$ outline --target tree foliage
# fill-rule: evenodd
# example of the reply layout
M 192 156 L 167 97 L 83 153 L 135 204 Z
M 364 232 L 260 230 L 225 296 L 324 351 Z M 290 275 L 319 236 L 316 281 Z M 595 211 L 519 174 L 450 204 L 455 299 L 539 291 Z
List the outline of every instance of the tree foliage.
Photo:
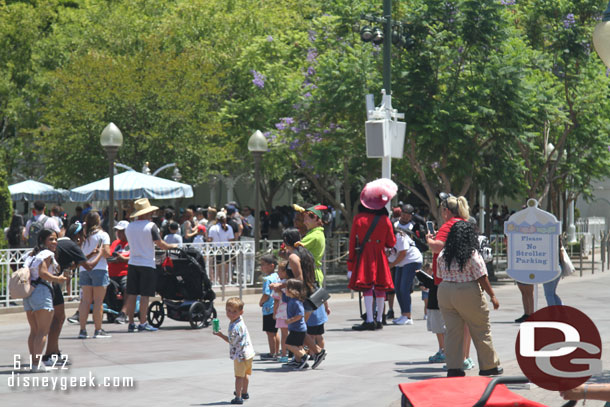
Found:
M 0 0 L 0 129 L 0 145 L 8 152 L 5 164 L 10 174 L 46 175 L 47 181 L 62 187 L 72 187 L 106 176 L 106 160 L 99 143 L 99 133 L 110 120 L 122 130 L 125 139 L 118 161 L 138 169 L 147 160 L 152 168 L 176 161 L 187 183 L 205 183 L 211 174 L 234 176 L 252 171 L 253 164 L 245 145 L 253 130 L 262 130 L 269 140 L 269 150 L 263 157 L 263 200 L 269 209 L 279 188 L 302 180 L 312 188 L 308 199 L 329 202 L 351 219 L 361 185 L 379 174 L 379 160 L 366 159 L 364 137 L 365 95 L 372 92 L 378 100 L 382 85 L 382 48 L 363 42 L 352 28 L 363 13 L 381 14 L 382 1 L 259 0 L 87 1 L 43 0 L 25 2 Z M 438 0 L 394 2 L 393 18 L 402 22 L 414 45 L 409 49 L 392 48 L 393 106 L 405 114 L 408 125 L 404 160 L 393 160 L 394 179 L 436 211 L 437 193 L 442 190 L 474 197 L 479 190 L 493 196 L 546 197 L 553 188 L 572 191 L 570 198 L 590 194 L 590 181 L 610 174 L 608 80 L 605 69 L 591 48 L 591 31 L 605 4 L 596 0 Z M 555 145 L 555 155 L 545 149 L 548 143 Z

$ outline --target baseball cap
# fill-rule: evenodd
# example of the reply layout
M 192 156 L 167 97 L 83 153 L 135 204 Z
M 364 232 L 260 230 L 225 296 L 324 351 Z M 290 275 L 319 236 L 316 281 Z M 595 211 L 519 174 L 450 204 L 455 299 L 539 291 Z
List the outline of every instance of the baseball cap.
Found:
M 120 220 L 114 227 L 114 229 L 119 230 L 125 230 L 126 228 L 129 224 L 129 222 L 125 220 Z
M 205 231 L 206 229 L 204 225 L 200 224 L 197 227 L 198 230 L 201 231 Z
M 412 214 L 416 211 L 415 210 L 413 206 L 409 204 L 405 204 L 401 209 L 404 213 Z
M 222 211 L 219 211 L 216 216 L 216 219 L 226 219 L 226 213 Z

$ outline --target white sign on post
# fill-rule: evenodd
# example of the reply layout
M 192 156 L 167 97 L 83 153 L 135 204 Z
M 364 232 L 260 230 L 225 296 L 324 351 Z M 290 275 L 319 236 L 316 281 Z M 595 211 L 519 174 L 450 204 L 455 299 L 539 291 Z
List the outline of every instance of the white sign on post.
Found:
M 561 272 L 559 264 L 559 244 L 558 239 L 561 232 L 561 224 L 554 215 L 538 208 L 538 203 L 534 198 L 527 201 L 527 208 L 512 215 L 504 225 L 504 233 L 508 236 L 507 249 L 508 265 L 507 274 L 519 282 L 527 284 L 544 283 L 551 281 L 558 277 Z

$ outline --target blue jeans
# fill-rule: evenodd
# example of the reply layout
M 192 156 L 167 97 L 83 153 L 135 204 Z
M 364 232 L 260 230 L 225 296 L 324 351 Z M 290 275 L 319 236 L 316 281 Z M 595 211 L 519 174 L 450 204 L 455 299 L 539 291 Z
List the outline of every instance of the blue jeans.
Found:
M 395 293 L 401 309 L 401 313 L 411 313 L 411 291 L 416 271 L 421 269 L 422 263 L 410 263 L 401 267 L 397 267 L 395 273 Z
M 543 284 L 544 292 L 548 306 L 561 305 L 563 304 L 560 298 L 556 293 L 557 286 L 561 277 L 559 275 L 556 279 L 549 282 Z

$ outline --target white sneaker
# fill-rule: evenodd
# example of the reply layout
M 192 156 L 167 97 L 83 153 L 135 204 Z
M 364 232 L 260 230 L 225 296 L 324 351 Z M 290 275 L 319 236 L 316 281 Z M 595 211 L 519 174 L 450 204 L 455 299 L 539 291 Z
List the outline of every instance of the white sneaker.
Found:
M 34 373 L 47 373 L 51 371 L 48 367 L 43 364 L 39 366 L 34 366 L 31 368 L 31 372 Z
M 413 325 L 414 323 L 412 319 L 408 318 L 407 318 L 406 322 L 403 324 L 408 325 Z
M 409 319 L 408 317 L 404 316 L 400 316 L 400 317 L 393 320 L 393 324 L 398 325 L 405 325 Z

